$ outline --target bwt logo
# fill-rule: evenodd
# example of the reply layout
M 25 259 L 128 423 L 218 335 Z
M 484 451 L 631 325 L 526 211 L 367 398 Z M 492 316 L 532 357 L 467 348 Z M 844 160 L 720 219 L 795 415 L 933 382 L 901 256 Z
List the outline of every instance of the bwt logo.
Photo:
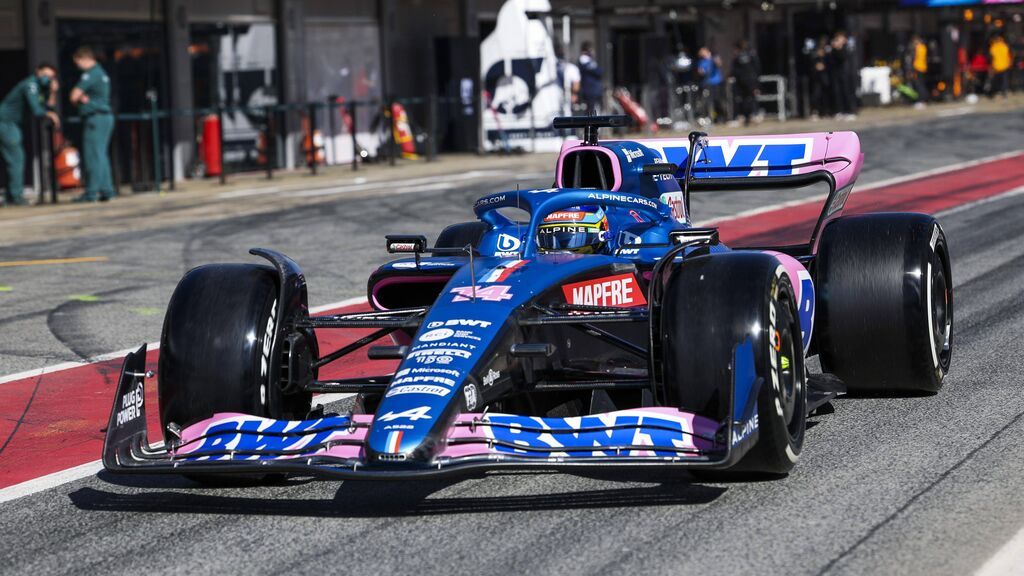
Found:
M 766 142 L 738 141 L 705 147 L 694 165 L 695 177 L 714 178 L 760 176 L 782 176 L 794 174 L 794 166 L 810 161 L 813 144 L 812 139 L 778 139 Z M 666 161 L 676 164 L 681 167 L 685 166 L 689 153 L 686 147 L 665 146 L 662 150 Z
M 614 416 L 583 416 L 571 425 L 563 421 L 563 426 L 551 425 L 553 419 L 507 415 L 491 415 L 489 429 L 497 443 L 494 448 L 497 452 L 517 454 L 549 455 L 553 447 L 571 457 L 613 456 L 617 455 L 630 456 L 634 451 L 621 448 L 646 446 L 657 456 L 676 456 L 683 455 L 674 448 L 695 449 L 691 424 L 682 419 L 633 414 Z M 565 428 L 575 428 L 571 433 L 550 433 L 548 428 Z M 640 452 L 648 451 L 638 448 Z

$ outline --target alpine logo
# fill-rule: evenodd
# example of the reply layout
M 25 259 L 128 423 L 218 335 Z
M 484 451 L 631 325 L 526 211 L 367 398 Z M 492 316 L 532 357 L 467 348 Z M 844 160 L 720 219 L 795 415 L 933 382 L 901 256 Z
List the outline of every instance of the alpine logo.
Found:
M 378 417 L 377 420 L 385 422 L 390 422 L 396 420 L 409 420 L 414 422 L 418 420 L 424 419 L 428 420 L 433 419 L 429 416 L 430 406 L 422 406 L 399 412 L 390 411 L 387 413 Z
M 568 303 L 578 305 L 609 307 L 632 307 L 647 306 L 647 301 L 633 273 L 628 273 L 564 285 L 562 289 Z
M 759 415 L 755 412 L 752 417 L 745 422 L 740 427 L 739 423 L 734 424 L 734 429 L 732 441 L 732 445 L 735 446 L 747 439 L 756 431 L 759 429 Z

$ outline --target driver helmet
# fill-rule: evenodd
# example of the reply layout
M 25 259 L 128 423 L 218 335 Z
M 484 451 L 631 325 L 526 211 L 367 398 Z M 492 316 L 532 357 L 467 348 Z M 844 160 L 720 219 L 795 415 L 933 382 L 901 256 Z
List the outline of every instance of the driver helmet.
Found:
M 591 254 L 599 252 L 604 246 L 609 236 L 607 216 L 599 206 L 581 206 L 553 212 L 546 217 L 538 228 L 536 242 L 541 252 L 570 252 L 580 254 Z

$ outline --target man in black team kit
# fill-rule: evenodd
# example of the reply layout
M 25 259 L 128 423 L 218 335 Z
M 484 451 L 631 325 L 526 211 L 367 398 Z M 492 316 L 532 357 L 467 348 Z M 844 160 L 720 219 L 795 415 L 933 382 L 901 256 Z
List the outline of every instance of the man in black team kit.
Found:
M 0 104 L 0 151 L 7 177 L 6 201 L 18 206 L 27 203 L 23 197 L 25 159 L 21 126 L 26 117 L 48 117 L 58 126 L 59 120 L 53 108 L 58 87 L 55 68 L 49 64 L 43 63 L 38 66 L 33 74 L 16 85 L 4 98 Z M 0 206 L 5 205 L 5 198 L 0 196 Z

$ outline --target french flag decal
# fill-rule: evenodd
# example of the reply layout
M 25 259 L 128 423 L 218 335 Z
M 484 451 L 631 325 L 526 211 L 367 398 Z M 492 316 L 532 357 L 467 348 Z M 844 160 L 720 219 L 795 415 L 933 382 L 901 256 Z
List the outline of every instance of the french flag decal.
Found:
M 403 435 L 403 431 L 393 431 L 388 434 L 385 451 L 389 453 L 399 453 L 401 442 Z
M 529 260 L 511 260 L 485 272 L 479 281 L 482 283 L 488 283 L 501 282 L 505 280 L 516 270 L 526 264 Z

